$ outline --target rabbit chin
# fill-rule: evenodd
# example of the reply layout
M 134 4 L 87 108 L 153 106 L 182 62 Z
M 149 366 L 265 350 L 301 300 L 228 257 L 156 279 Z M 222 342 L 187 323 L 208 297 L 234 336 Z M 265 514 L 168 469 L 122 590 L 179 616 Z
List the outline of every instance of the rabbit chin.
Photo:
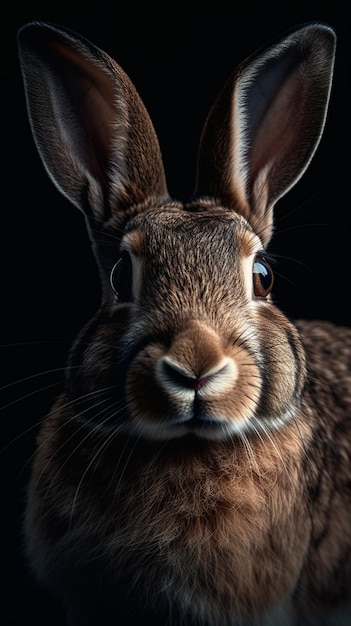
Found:
M 195 437 L 208 440 L 221 441 L 237 437 L 244 440 L 250 435 L 262 437 L 283 427 L 288 422 L 293 419 L 296 414 L 296 410 L 291 407 L 281 415 L 269 418 L 262 416 L 258 417 L 254 416 L 242 417 L 233 421 L 221 416 L 208 415 L 204 415 L 200 418 L 188 415 L 175 417 L 164 422 L 153 422 L 139 418 L 135 418 L 127 427 L 128 434 L 132 436 L 143 437 L 150 440 L 169 440 L 184 437 Z

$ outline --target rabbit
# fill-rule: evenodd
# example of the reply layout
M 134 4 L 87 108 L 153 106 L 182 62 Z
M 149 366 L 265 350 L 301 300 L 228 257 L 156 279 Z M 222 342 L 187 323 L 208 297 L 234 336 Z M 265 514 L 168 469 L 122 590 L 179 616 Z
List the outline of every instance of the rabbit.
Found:
M 351 555 L 351 329 L 324 321 L 290 320 L 273 302 L 274 277 L 267 250 L 273 231 L 273 208 L 306 171 L 318 146 L 325 123 L 332 80 L 336 37 L 332 27 L 314 22 L 296 26 L 265 45 L 240 64 L 228 80 L 209 113 L 200 138 L 194 196 L 185 202 L 169 197 L 160 148 L 152 122 L 131 80 L 109 55 L 72 30 L 44 22 L 24 24 L 18 34 L 20 60 L 31 130 L 44 166 L 59 191 L 83 213 L 99 269 L 102 288 L 101 307 L 80 332 L 69 353 L 63 390 L 40 429 L 28 492 L 24 524 L 27 555 L 36 579 L 56 596 L 70 626 L 142 624 L 178 626 L 228 626 L 302 624 L 341 624 L 350 618 Z

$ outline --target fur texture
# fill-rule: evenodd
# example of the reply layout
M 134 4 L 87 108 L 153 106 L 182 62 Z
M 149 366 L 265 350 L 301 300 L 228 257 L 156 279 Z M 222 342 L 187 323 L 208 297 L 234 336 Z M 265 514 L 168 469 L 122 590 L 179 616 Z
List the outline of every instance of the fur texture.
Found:
M 40 433 L 28 495 L 26 531 L 29 556 L 38 575 L 60 598 L 71 626 L 141 624 L 191 626 L 310 624 L 350 615 L 351 551 L 351 330 L 323 322 L 292 322 L 276 308 L 270 296 L 274 278 L 265 251 L 272 233 L 273 205 L 303 174 L 318 145 L 326 115 L 333 66 L 335 38 L 331 28 L 314 23 L 295 30 L 255 53 L 231 76 L 207 118 L 200 145 L 195 199 L 186 205 L 169 199 L 157 139 L 147 113 L 131 81 L 110 57 L 75 33 L 37 22 L 20 30 L 19 43 L 31 127 L 43 162 L 56 185 L 85 214 L 101 274 L 103 293 L 101 308 L 81 332 L 73 346 L 67 367 L 64 393 L 57 400 Z

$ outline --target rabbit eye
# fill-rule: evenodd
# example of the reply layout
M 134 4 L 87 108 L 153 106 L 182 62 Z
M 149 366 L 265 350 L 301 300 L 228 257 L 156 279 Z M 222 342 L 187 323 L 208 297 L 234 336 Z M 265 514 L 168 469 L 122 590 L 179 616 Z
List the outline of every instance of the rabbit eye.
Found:
M 266 298 L 271 291 L 273 286 L 274 278 L 273 272 L 270 266 L 266 260 L 261 256 L 257 256 L 254 262 L 253 267 L 253 287 L 254 295 L 258 298 Z
M 116 300 L 119 302 L 129 302 L 133 299 L 132 280 L 132 261 L 130 256 L 127 251 L 123 251 L 120 257 L 112 269 L 110 276 L 110 283 L 112 288 L 116 295 Z

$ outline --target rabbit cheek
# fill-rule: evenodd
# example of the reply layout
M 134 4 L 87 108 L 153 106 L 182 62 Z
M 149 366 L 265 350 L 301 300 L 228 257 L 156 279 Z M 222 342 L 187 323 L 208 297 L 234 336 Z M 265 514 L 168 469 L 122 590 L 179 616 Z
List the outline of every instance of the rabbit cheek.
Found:
M 238 373 L 235 386 L 225 395 L 216 399 L 213 403 L 214 410 L 221 415 L 226 415 L 230 424 L 230 429 L 231 433 L 242 433 L 250 430 L 252 416 L 255 415 L 261 398 L 262 384 L 260 371 L 258 361 L 244 347 L 236 346 L 232 350 L 232 357 L 236 365 Z
M 261 422 L 273 428 L 278 427 L 288 419 L 290 419 L 295 415 L 300 403 L 301 394 L 304 387 L 306 374 L 304 352 L 297 331 L 280 312 L 269 307 L 260 307 L 258 313 L 260 329 L 267 328 L 268 332 L 260 332 L 262 363 L 261 367 L 263 383 L 262 395 L 259 410 L 257 414 Z

